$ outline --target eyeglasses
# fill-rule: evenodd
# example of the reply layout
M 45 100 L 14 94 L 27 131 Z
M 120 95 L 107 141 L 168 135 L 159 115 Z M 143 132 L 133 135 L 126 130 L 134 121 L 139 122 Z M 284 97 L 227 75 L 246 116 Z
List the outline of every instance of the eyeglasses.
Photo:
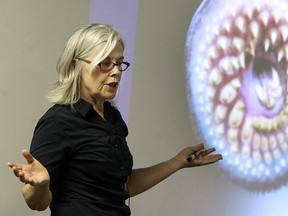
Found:
M 97 65 L 101 68 L 100 69 L 106 72 L 108 72 L 112 70 L 116 65 L 119 70 L 119 71 L 123 72 L 123 71 L 127 70 L 127 69 L 130 65 L 130 63 L 126 62 L 120 62 L 114 63 L 111 61 L 107 59 L 105 60 L 104 60 Z M 76 59 L 87 63 L 90 64 L 92 61 L 80 58 L 74 58 Z

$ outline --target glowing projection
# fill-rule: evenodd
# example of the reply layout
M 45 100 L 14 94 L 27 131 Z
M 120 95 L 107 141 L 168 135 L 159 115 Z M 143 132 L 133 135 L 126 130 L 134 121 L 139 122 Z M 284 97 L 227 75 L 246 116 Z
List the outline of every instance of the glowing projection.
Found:
M 203 1 L 193 18 L 188 32 L 186 44 L 186 61 L 188 97 L 191 114 L 195 120 L 201 134 L 207 144 L 215 147 L 223 154 L 224 160 L 219 164 L 235 179 L 243 183 L 254 184 L 262 186 L 271 185 L 275 188 L 275 181 L 277 188 L 287 183 L 288 175 L 288 96 L 287 88 L 288 50 L 288 0 L 233 0 L 211 0 Z

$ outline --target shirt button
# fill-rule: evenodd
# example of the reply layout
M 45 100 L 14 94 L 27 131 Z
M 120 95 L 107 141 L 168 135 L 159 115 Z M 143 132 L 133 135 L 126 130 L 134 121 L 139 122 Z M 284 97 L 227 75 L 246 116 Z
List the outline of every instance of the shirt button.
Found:
M 120 146 L 117 144 L 114 146 L 117 148 Z
M 122 166 L 119 168 L 122 170 L 124 170 L 124 167 Z

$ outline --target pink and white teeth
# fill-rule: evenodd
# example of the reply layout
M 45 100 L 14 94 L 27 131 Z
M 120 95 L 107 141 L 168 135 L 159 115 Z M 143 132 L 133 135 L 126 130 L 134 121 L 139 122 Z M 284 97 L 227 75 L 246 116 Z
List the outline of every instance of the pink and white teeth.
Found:
M 288 57 L 288 18 L 287 14 L 288 2 L 279 0 L 237 0 L 233 1 L 225 0 L 204 0 L 198 9 L 192 20 L 187 37 L 186 46 L 186 60 L 188 99 L 193 120 L 207 144 L 217 148 L 225 159 L 220 163 L 225 170 L 237 179 L 245 182 L 266 185 L 270 183 L 275 186 L 275 182 L 279 181 L 279 188 L 283 182 L 287 183 L 288 167 Z M 230 8 L 223 8 L 225 4 Z

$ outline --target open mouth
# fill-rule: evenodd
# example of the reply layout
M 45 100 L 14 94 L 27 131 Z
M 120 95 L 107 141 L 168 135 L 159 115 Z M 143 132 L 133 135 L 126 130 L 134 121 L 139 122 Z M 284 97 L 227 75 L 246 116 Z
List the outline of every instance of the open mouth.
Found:
M 248 182 L 272 182 L 277 178 L 286 178 L 288 171 L 288 93 L 287 89 L 288 71 L 288 18 L 285 11 L 288 7 L 287 1 L 254 1 L 244 0 L 234 1 L 206 0 L 196 14 L 187 37 L 187 74 L 190 109 L 195 116 L 196 122 L 204 138 L 208 144 L 215 146 L 220 150 L 227 162 L 223 162 L 225 168 L 237 177 Z M 231 9 L 223 8 L 223 2 L 227 2 Z
M 112 88 L 116 88 L 118 86 L 118 82 L 110 82 L 112 83 L 108 83 L 108 86 Z

